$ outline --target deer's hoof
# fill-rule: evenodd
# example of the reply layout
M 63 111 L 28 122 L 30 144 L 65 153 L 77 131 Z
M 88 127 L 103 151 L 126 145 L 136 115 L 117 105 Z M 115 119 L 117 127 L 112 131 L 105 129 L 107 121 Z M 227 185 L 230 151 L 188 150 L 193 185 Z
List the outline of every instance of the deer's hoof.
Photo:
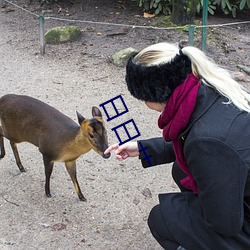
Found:
M 86 202 L 88 200 L 83 196 L 78 198 L 81 200 L 79 201 L 83 201 Z

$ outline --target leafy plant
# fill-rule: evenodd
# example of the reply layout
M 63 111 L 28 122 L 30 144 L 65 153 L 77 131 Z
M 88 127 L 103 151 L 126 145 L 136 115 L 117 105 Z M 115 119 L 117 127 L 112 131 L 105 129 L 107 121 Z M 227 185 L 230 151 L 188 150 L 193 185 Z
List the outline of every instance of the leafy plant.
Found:
M 153 10 L 155 12 L 153 13 L 157 15 L 161 13 L 167 15 L 171 14 L 171 0 L 136 0 L 140 8 L 141 7 L 142 7 L 147 11 Z
M 224 14 L 228 14 L 231 13 L 234 18 L 236 17 L 237 5 L 233 3 L 229 3 L 231 2 L 228 0 L 216 0 L 212 3 L 215 5 L 221 6 L 221 8 Z
M 241 11 L 246 8 L 250 9 L 250 0 L 208 0 L 208 12 L 212 15 L 214 15 L 216 10 L 219 5 L 224 14 L 232 14 L 233 17 L 237 17 L 236 16 L 237 9 Z M 174 0 L 133 0 L 138 2 L 139 7 L 143 7 L 146 11 L 154 11 L 154 14 L 158 15 L 156 14 L 162 13 L 166 15 L 170 15 L 171 14 L 172 4 Z M 204 0 L 199 0 L 199 1 L 196 8 L 197 9 L 197 13 L 200 13 L 203 7 L 203 4 Z M 186 0 L 189 1 L 194 1 L 192 0 Z
M 212 15 L 214 15 L 214 11 L 216 10 L 216 6 L 209 0 L 208 1 L 208 12 Z M 197 13 L 200 13 L 202 11 L 203 5 L 203 0 L 200 0 L 197 5 L 196 10 L 197 8 Z
M 239 5 L 239 9 L 242 10 L 246 7 L 249 9 L 250 9 L 250 0 L 241 0 Z

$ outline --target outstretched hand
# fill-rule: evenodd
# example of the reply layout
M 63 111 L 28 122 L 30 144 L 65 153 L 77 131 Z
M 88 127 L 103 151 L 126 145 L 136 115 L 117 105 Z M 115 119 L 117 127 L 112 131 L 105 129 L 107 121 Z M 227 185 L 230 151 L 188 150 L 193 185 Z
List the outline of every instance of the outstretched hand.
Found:
M 114 150 L 115 150 L 115 155 L 118 160 L 123 160 L 129 157 L 134 157 L 139 156 L 138 146 L 137 142 L 128 142 L 124 144 L 123 143 L 120 147 L 118 143 L 112 145 L 108 148 L 106 150 L 104 153 L 105 154 L 107 154 Z

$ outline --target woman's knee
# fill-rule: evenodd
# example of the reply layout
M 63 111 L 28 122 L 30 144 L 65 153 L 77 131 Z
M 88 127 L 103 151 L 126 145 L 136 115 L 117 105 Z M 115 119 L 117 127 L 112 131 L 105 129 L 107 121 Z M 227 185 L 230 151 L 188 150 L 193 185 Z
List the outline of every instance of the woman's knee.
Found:
M 152 209 L 149 215 L 148 220 L 148 225 L 153 236 L 164 249 L 178 249 L 176 248 L 180 245 L 176 243 L 168 229 L 164 221 L 164 219 L 160 210 L 160 206 L 159 204 L 152 208 Z
M 151 231 L 151 232 L 156 230 L 158 227 L 158 221 L 160 216 L 159 212 L 160 214 L 160 205 L 155 205 L 157 206 L 153 207 L 149 215 L 148 220 L 148 225 Z

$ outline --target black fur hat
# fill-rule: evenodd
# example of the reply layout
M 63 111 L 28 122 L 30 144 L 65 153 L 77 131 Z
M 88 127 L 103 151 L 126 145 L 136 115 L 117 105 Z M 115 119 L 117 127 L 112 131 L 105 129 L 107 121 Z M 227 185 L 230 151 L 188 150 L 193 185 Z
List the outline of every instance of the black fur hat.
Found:
M 140 100 L 151 102 L 161 103 L 165 103 L 170 96 L 173 92 L 175 88 L 181 84 L 191 72 L 191 60 L 180 51 L 180 55 L 177 54 L 170 62 L 163 64 L 151 66 L 146 66 L 134 63 L 134 54 L 129 60 L 126 67 L 126 81 L 129 92 L 130 91 L 131 95 Z

